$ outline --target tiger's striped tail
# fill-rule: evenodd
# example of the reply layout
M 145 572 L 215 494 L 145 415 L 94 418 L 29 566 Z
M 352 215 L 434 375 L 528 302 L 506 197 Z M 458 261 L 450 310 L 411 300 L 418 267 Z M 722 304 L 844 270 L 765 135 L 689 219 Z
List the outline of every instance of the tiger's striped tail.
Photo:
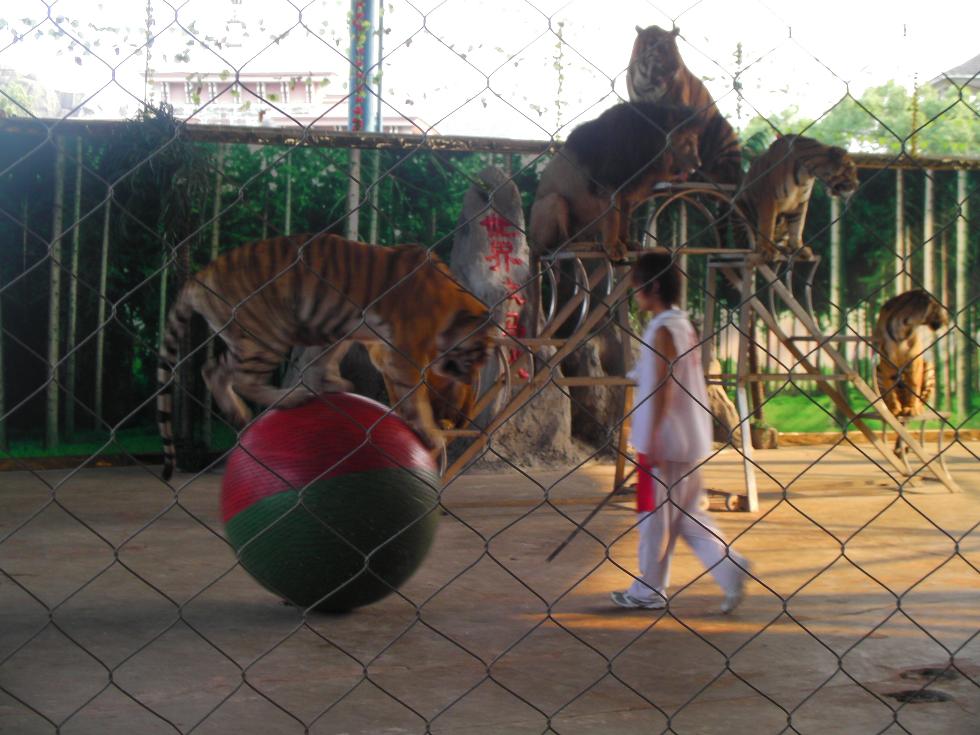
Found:
M 176 452 L 174 443 L 172 423 L 174 383 L 174 369 L 179 359 L 179 347 L 194 310 L 188 291 L 184 288 L 168 314 L 166 328 L 161 341 L 157 374 L 158 387 L 157 396 L 157 422 L 162 442 L 163 456 L 162 478 L 166 481 L 172 477 L 176 463 Z

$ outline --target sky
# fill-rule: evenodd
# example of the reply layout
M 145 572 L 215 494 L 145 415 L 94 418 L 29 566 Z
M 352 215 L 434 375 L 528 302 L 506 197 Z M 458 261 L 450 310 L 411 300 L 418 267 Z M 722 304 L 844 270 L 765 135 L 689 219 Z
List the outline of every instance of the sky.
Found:
M 685 62 L 705 82 L 725 114 L 740 128 L 755 114 L 772 114 L 795 104 L 805 116 L 817 116 L 846 95 L 894 78 L 910 87 L 914 78 L 924 82 L 980 53 L 980 4 L 958 0 L 910 1 L 824 0 L 820 2 L 729 0 L 391 0 L 386 3 L 382 86 L 387 113 L 419 118 L 440 133 L 532 138 L 567 134 L 567 125 L 596 116 L 602 109 L 626 97 L 625 72 L 637 25 L 679 26 L 681 33 L 680 49 Z M 332 74 L 338 93 L 346 90 L 347 0 L 150 0 L 154 39 L 148 67 L 156 71 L 216 72 L 237 70 Z M 33 74 L 53 89 L 84 92 L 104 117 L 132 115 L 144 96 L 145 51 L 146 3 L 142 0 L 56 0 L 50 12 L 41 0 L 0 0 L 0 67 Z M 742 43 L 742 100 L 733 92 L 737 44 Z M 53 33 L 59 26 L 89 48 L 85 50 L 68 36 Z

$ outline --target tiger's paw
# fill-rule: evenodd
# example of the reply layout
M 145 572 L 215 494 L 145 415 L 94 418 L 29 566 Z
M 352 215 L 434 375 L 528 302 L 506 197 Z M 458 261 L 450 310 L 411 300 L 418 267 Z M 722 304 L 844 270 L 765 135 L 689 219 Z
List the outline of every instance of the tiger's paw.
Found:
M 318 387 L 318 393 L 343 392 L 354 392 L 354 386 L 352 381 L 339 377 L 320 380 Z
M 781 256 L 782 252 L 777 248 L 766 245 L 761 245 L 756 248 L 756 252 L 767 262 L 772 262 Z
M 417 433 L 426 447 L 434 457 L 438 457 L 445 451 L 446 445 L 446 440 L 441 430 L 437 429 L 425 429 L 421 427 L 414 427 Z
M 628 243 L 620 241 L 612 243 L 604 243 L 603 248 L 609 260 L 615 263 L 621 263 L 625 261 L 629 254 L 629 248 Z

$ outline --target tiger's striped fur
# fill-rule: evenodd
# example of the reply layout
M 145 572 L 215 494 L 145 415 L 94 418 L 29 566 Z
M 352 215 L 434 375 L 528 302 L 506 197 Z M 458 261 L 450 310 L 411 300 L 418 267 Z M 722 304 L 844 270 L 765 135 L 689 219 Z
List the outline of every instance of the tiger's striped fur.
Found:
M 922 343 L 919 327 L 927 326 L 935 332 L 948 324 L 947 312 L 938 301 L 923 289 L 914 289 L 898 295 L 888 300 L 881 309 L 872 336 L 873 345 L 879 356 L 875 374 L 879 393 L 889 411 L 897 417 L 913 417 L 923 413 L 935 388 L 935 370 L 933 364 L 924 358 L 928 347 Z
M 444 447 L 444 437 L 435 422 L 425 382 L 427 373 L 461 383 L 473 382 L 486 357 L 492 327 L 487 306 L 457 285 L 446 265 L 420 245 L 381 247 L 347 240 L 334 235 L 298 235 L 250 243 L 226 252 L 187 281 L 171 309 L 160 352 L 158 422 L 164 449 L 164 479 L 171 477 L 176 459 L 171 422 L 174 365 L 179 361 L 179 343 L 194 312 L 200 314 L 228 347 L 224 355 L 204 366 L 204 378 L 219 408 L 238 426 L 246 425 L 252 415 L 243 398 L 262 406 L 290 407 L 307 401 L 314 392 L 350 390 L 350 384 L 339 376 L 339 363 L 349 346 L 348 338 L 382 339 L 391 346 L 380 354 L 378 367 L 396 394 L 388 396 L 398 411 L 432 449 Z M 320 385 L 279 389 L 267 383 L 293 347 L 324 347 Z
M 757 247 L 770 258 L 783 249 L 794 252 L 804 249 L 802 237 L 806 215 L 815 180 L 820 179 L 833 196 L 850 195 L 859 185 L 856 164 L 843 148 L 828 146 L 814 139 L 796 135 L 786 135 L 774 141 L 766 152 L 753 161 L 746 176 L 744 186 L 736 198 L 735 203 L 747 226 L 751 227 Z M 804 255 L 810 254 L 808 250 L 803 250 Z
M 449 430 L 456 428 L 472 429 L 473 409 L 477 400 L 478 384 L 474 383 L 460 383 L 433 372 L 426 376 L 425 388 L 432 410 L 435 424 L 442 429 Z M 381 342 L 368 346 L 368 353 L 373 364 L 380 365 L 384 363 L 391 348 Z M 389 396 L 398 395 L 389 375 L 383 375 L 385 389 Z
M 656 102 L 692 108 L 698 116 L 700 125 L 698 130 L 700 167 L 694 178 L 718 184 L 739 184 L 742 179 L 741 148 L 737 134 L 718 109 L 706 87 L 684 64 L 677 46 L 678 27 L 668 31 L 654 25 L 644 29 L 636 27 L 637 35 L 632 50 L 626 78 L 630 102 Z

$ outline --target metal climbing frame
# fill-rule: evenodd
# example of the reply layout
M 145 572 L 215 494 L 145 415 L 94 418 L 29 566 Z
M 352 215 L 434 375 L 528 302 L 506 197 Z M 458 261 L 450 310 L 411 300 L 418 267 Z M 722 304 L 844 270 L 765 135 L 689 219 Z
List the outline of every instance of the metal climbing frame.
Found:
M 566 357 L 590 338 L 593 330 L 604 319 L 608 318 L 620 303 L 624 302 L 628 295 L 630 286 L 628 278 L 621 278 L 615 286 L 581 322 L 576 332 L 567 339 L 562 340 L 555 353 L 540 366 L 524 386 L 513 395 L 473 441 L 447 469 L 444 475 L 444 482 L 448 483 L 470 465 L 485 447 L 492 434 L 528 402 L 553 379 L 552 373 Z M 564 312 L 569 314 L 578 305 L 577 300 L 585 298 L 585 291 L 591 289 L 583 289 L 573 300 L 566 303 Z M 590 286 L 597 287 L 606 272 L 599 270 L 590 280 Z M 506 377 L 501 375 L 491 391 L 499 390 Z M 527 360 L 533 346 L 522 340 L 518 340 L 528 349 L 523 359 Z
M 756 318 L 761 320 L 853 427 L 861 433 L 901 477 L 909 477 L 913 473 L 865 423 L 874 418 L 891 427 L 932 476 L 953 493 L 959 490 L 942 459 L 942 450 L 931 456 L 905 425 L 887 410 L 877 394 L 833 345 L 847 337 L 822 332 L 813 311 L 812 287 L 820 259 L 801 261 L 791 257 L 767 263 L 753 248 L 723 247 L 718 230 L 710 232 L 714 242 L 711 246 L 692 245 L 687 239 L 686 217 L 682 218 L 681 245 L 669 248 L 658 245 L 658 217 L 672 203 L 688 204 L 712 219 L 712 212 L 699 197 L 730 207 L 729 193 L 719 187 L 690 184 L 659 189 L 653 199 L 660 200 L 649 221 L 644 242 L 648 246 L 632 255 L 649 250 L 707 258 L 702 352 L 704 365 L 709 364 L 717 289 L 717 277 L 720 273 L 739 293 L 738 333 L 739 341 L 735 390 L 740 429 L 737 450 L 742 456 L 744 487 L 741 491 L 725 489 L 726 507 L 754 512 L 759 508 L 755 463 L 749 426 L 752 413 L 748 390 L 751 383 L 788 380 L 801 374 L 752 372 L 748 353 L 753 349 L 751 323 Z M 450 437 L 465 437 L 473 441 L 446 470 L 443 481 L 450 482 L 480 456 L 494 432 L 550 382 L 563 386 L 626 386 L 627 392 L 624 416 L 628 413 L 630 379 L 620 376 L 561 378 L 553 374 L 564 359 L 595 335 L 596 328 L 606 319 L 618 319 L 624 329 L 631 268 L 620 268 L 618 281 L 604 251 L 589 243 L 576 243 L 548 259 L 537 277 L 550 279 L 551 299 L 542 333 L 532 338 L 501 337 L 498 341 L 519 345 L 524 350 L 520 361 L 509 369 L 535 364 L 531 378 L 508 400 L 485 428 L 448 431 Z M 555 267 L 560 260 L 572 259 L 577 278 L 572 297 L 557 309 Z M 627 419 L 619 427 L 614 491 L 628 480 L 626 445 Z M 475 414 L 483 410 L 511 385 L 510 371 L 506 368 L 477 404 Z M 777 303 L 785 305 L 803 325 L 804 335 L 784 333 L 777 318 Z M 838 385 L 850 382 L 873 410 L 855 411 Z M 811 355 L 823 350 L 837 370 L 832 374 L 823 373 Z M 574 331 L 565 339 L 554 337 L 556 330 L 578 310 Z M 543 362 L 534 358 L 534 352 L 544 346 L 554 346 L 557 352 Z M 803 302 L 794 296 L 794 271 L 801 269 Z M 589 273 L 583 261 L 600 260 L 606 265 Z M 797 344 L 802 339 L 817 344 L 815 349 L 806 354 Z M 606 281 L 597 303 L 593 293 Z M 708 379 L 724 380 L 725 375 L 707 375 Z
M 902 421 L 891 414 L 884 405 L 880 397 L 834 347 L 835 336 L 824 334 L 810 312 L 797 299 L 773 269 L 756 256 L 737 259 L 719 257 L 709 262 L 709 284 L 718 271 L 741 293 L 739 328 L 739 355 L 737 405 L 743 429 L 749 413 L 746 397 L 746 385 L 751 382 L 766 380 L 786 380 L 788 375 L 776 373 L 765 375 L 749 374 L 744 356 L 749 346 L 748 321 L 753 313 L 760 318 L 846 418 L 882 455 L 900 476 L 909 476 L 910 470 L 866 424 L 868 417 L 875 416 L 892 428 L 932 475 L 952 492 L 960 490 L 938 455 L 929 454 L 907 429 Z M 830 374 L 823 373 L 812 358 L 797 346 L 798 335 L 785 334 L 772 311 L 758 294 L 774 292 L 801 322 L 808 338 L 831 359 L 838 372 Z M 757 506 L 754 466 L 751 460 L 751 443 L 746 444 L 744 430 L 742 438 L 748 505 L 750 510 Z M 874 412 L 857 412 L 852 408 L 837 384 L 850 382 L 866 400 Z M 756 274 L 764 280 L 761 288 L 755 285 Z M 706 308 L 706 318 L 713 312 Z
M 654 195 L 655 208 L 646 229 L 645 243 L 659 242 L 659 219 L 671 204 L 681 204 L 680 226 L 674 251 L 681 257 L 686 254 L 707 254 L 703 335 L 714 334 L 714 315 L 717 290 L 716 276 L 719 271 L 740 294 L 738 327 L 739 343 L 736 379 L 736 402 L 741 428 L 740 450 L 743 457 L 745 493 L 743 501 L 732 504 L 754 512 L 758 506 L 752 447 L 746 428 L 751 412 L 748 399 L 748 385 L 755 382 L 786 381 L 797 374 L 751 372 L 748 357 L 752 345 L 750 324 L 755 317 L 761 319 L 842 413 L 875 447 L 901 476 L 908 477 L 914 474 L 904 456 L 896 457 L 866 425 L 865 420 L 876 419 L 896 430 L 900 441 L 919 458 L 923 467 L 952 492 L 959 490 L 946 467 L 940 442 L 939 450 L 934 456 L 923 448 L 924 429 L 914 446 L 907 441 L 912 438 L 904 423 L 885 408 L 876 390 L 867 384 L 835 347 L 836 343 L 865 337 L 823 333 L 813 309 L 813 283 L 821 261 L 819 257 L 808 258 L 781 257 L 769 265 L 755 250 L 753 229 L 749 223 L 740 228 L 736 221 L 744 216 L 730 199 L 735 187 L 698 184 L 660 186 Z M 687 206 L 699 212 L 709 221 L 716 220 L 711 205 L 723 208 L 737 234 L 745 238 L 749 247 L 744 249 L 725 248 L 720 227 L 710 227 L 698 233 L 699 238 L 707 234 L 717 248 L 690 247 L 687 228 Z M 782 302 L 802 323 L 805 334 L 785 334 L 776 320 L 777 302 Z M 813 343 L 830 358 L 838 371 L 827 375 L 796 344 L 801 341 Z M 872 408 L 859 414 L 853 411 L 837 384 L 851 382 Z M 709 365 L 711 342 L 707 338 L 702 344 L 703 364 Z M 795 296 L 794 285 L 798 282 L 802 290 L 802 302 Z M 708 375 L 709 379 L 725 379 L 723 375 Z M 763 284 L 757 284 L 757 273 L 762 276 Z M 767 304 L 760 299 L 759 295 L 765 295 Z

